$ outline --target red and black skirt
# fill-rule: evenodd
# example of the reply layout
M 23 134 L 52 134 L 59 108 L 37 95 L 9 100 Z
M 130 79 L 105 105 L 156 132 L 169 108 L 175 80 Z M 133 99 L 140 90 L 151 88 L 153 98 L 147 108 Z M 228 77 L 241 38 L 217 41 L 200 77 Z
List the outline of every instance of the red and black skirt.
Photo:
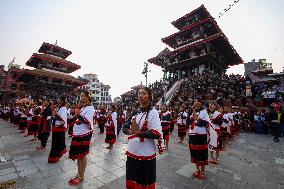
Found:
M 36 116 L 34 117 L 33 117 L 31 121 L 28 121 L 28 126 L 29 124 L 28 129 L 28 135 L 32 135 L 37 134 L 41 123 L 41 117 L 37 116 Z
M 76 159 L 80 159 L 86 156 L 89 152 L 90 143 L 92 136 L 92 132 L 89 133 L 89 134 L 82 136 L 73 136 L 72 139 L 69 154 L 69 158 L 73 160 L 74 162 Z
M 171 121 L 170 124 L 170 134 L 172 134 L 174 130 L 175 121 Z
M 15 118 L 14 123 L 15 125 L 19 125 L 20 117 L 20 115 L 16 115 Z
M 191 162 L 196 164 L 197 166 L 208 165 L 208 147 L 207 138 L 207 134 L 202 134 L 198 135 L 198 134 L 196 135 L 189 135 L 189 148 L 191 156 Z
M 3 120 L 8 121 L 10 117 L 10 113 L 8 111 L 7 113 L 3 113 Z
M 184 124 L 180 125 L 182 124 L 178 124 L 178 137 L 183 138 L 186 136 L 187 126 Z
M 66 128 L 62 127 L 53 127 L 52 130 L 52 140 L 50 153 L 48 158 L 48 162 L 50 163 L 54 163 L 58 162 L 63 155 L 67 152 L 65 142 L 65 134 Z
M 170 127 L 171 129 L 170 124 L 169 122 L 161 122 L 162 129 L 163 135 L 163 139 L 168 140 L 170 139 Z
M 16 116 L 12 113 L 10 113 L 10 123 L 15 124 L 15 118 Z
M 221 138 L 222 140 L 228 137 L 227 127 L 220 127 L 221 131 Z
M 19 121 L 19 130 L 25 130 L 25 129 L 27 126 L 27 117 L 21 117 Z
M 127 156 L 126 167 L 126 188 L 129 189 L 155 189 L 156 175 L 156 158 L 153 158 L 149 160 L 139 160 L 129 156 Z
M 115 127 L 113 126 L 106 126 L 108 127 L 104 127 L 106 128 L 106 132 L 105 143 L 112 144 L 114 144 L 116 142 Z

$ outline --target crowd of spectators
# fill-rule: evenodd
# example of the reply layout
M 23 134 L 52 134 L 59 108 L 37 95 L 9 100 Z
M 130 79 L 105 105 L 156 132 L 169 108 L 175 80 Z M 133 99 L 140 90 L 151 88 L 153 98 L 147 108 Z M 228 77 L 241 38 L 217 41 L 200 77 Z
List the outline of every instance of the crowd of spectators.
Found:
M 245 101 L 246 97 L 245 92 L 246 86 L 246 82 L 245 78 L 239 75 L 229 75 L 216 73 L 212 73 L 208 72 L 210 73 L 205 73 L 199 74 L 195 76 L 184 79 L 179 88 L 172 97 L 170 101 L 170 105 L 177 108 L 183 104 L 187 105 L 191 104 L 194 98 L 199 97 L 206 101 L 210 101 L 214 100 L 223 107 L 225 100 L 230 100 L 234 106 L 238 98 L 242 101 L 243 105 L 247 102 Z
M 29 89 L 25 89 L 22 93 L 18 95 L 12 96 L 7 100 L 7 104 L 12 104 L 16 102 L 18 100 L 25 98 L 35 102 L 39 100 L 43 101 L 46 100 L 56 101 L 60 96 L 63 96 L 67 98 L 67 102 L 71 104 L 77 104 L 79 101 L 80 93 L 81 92 L 76 90 L 64 88 L 53 88 L 46 86 L 37 86 L 39 87 Z

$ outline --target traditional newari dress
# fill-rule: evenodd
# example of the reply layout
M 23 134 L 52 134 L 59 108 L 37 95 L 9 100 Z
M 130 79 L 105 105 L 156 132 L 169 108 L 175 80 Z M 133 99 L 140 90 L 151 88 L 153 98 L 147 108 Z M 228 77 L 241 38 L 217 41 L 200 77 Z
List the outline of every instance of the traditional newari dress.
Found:
M 161 113 L 161 123 L 163 135 L 163 139 L 168 140 L 170 139 L 170 133 L 171 125 L 170 127 L 171 121 L 171 112 L 167 111 L 168 112 Z
M 188 114 L 184 111 L 185 112 L 180 112 L 178 115 L 177 121 L 178 129 L 178 137 L 183 138 L 186 136 L 187 127 L 186 125 L 186 121 Z
M 100 133 L 104 133 L 104 129 L 106 121 L 106 117 L 105 113 L 107 112 L 104 111 L 100 111 L 99 114 L 98 120 L 98 124 L 100 131 Z
M 213 111 L 215 112 L 209 114 L 210 120 L 211 118 L 211 123 L 210 123 L 208 128 L 209 130 L 209 146 L 210 150 L 216 150 L 221 148 L 221 131 L 220 127 L 222 124 L 223 120 L 223 116 L 220 112 L 216 111 Z
M 143 110 L 132 118 L 138 124 L 139 128 L 139 132 L 136 134 L 128 137 L 128 143 L 126 168 L 126 189 L 155 189 L 156 175 L 156 144 L 154 139 L 159 139 L 159 153 L 162 153 L 161 143 L 162 143 L 161 135 L 162 133 L 162 129 L 158 111 L 155 109 L 147 110 Z M 131 121 L 130 123 L 126 124 L 131 125 Z
M 0 105 L 0 118 L 3 119 L 3 109 Z
M 34 113 L 33 115 L 33 110 L 31 107 L 29 111 L 27 114 L 27 122 L 28 134 L 29 136 L 29 127 L 31 126 L 32 120 Z
M 121 112 L 117 114 L 117 136 L 118 136 L 122 127 L 125 122 L 125 114 L 122 112 Z
M 173 111 L 169 112 L 171 113 L 171 117 L 170 126 L 170 134 L 172 134 L 174 130 L 175 121 L 174 116 L 174 112 Z
M 68 118 L 68 135 L 71 136 L 73 135 L 73 128 L 77 121 L 77 116 L 76 118 L 73 112 L 71 112 Z
M 241 113 L 236 111 L 236 112 L 233 113 L 234 124 L 234 128 L 233 133 L 234 135 L 238 134 L 242 124 L 241 115 Z
M 50 135 L 51 127 L 52 115 L 52 111 L 50 106 L 48 106 L 43 110 L 42 114 L 42 118 L 40 124 L 38 138 L 41 142 L 41 146 L 45 148 L 46 146 L 46 144 Z
M 112 112 L 111 115 L 108 116 L 107 119 L 105 126 L 106 132 L 105 143 L 112 144 L 114 144 L 116 142 L 117 134 L 117 114 L 116 112 Z
M 233 113 L 228 113 L 228 117 L 229 123 L 227 127 L 227 132 L 228 130 L 229 135 L 232 135 L 233 126 L 234 124 Z
M 19 107 L 16 107 L 14 113 L 15 117 L 14 124 L 17 125 L 19 124 L 21 114 L 20 116 L 20 114 Z
M 94 118 L 94 124 L 98 124 L 97 123 L 99 117 L 99 113 L 98 110 L 95 109 Z
M 221 128 L 221 138 L 224 139 L 228 137 L 229 129 L 230 129 L 229 125 L 230 125 L 229 115 L 227 114 L 223 114 L 223 120 L 222 124 L 220 128 Z
M 10 111 L 10 108 L 8 107 L 4 107 L 3 114 L 3 120 L 8 121 L 10 117 L 10 113 L 9 115 Z
M 76 118 L 76 122 L 73 127 L 73 132 L 71 144 L 69 154 L 69 158 L 73 160 L 74 161 L 81 158 L 85 157 L 89 152 L 90 141 L 91 141 L 93 129 L 93 118 L 95 110 L 93 106 L 89 105 L 90 106 L 83 107 L 81 108 L 80 115 L 75 117 Z
M 230 130 L 231 128 L 231 135 L 234 136 L 236 135 L 237 121 L 235 112 L 231 112 L 233 113 L 230 113 L 231 126 Z
M 10 122 L 15 125 L 18 124 L 18 109 L 20 108 L 16 107 L 13 111 L 12 114 L 13 114 L 11 118 L 10 117 Z
M 23 110 L 19 113 L 21 114 L 19 124 L 19 130 L 23 131 L 24 130 L 26 129 L 27 125 L 27 116 L 25 112 L 25 110 Z
M 189 140 L 189 148 L 191 156 L 191 162 L 196 164 L 198 166 L 208 165 L 208 149 L 207 132 L 206 128 L 207 128 L 210 122 L 209 116 L 206 110 L 201 110 L 197 113 L 198 119 L 194 120 L 191 115 L 191 117 L 189 121 L 190 127 L 189 132 L 188 130 Z
M 40 126 L 41 120 L 41 114 L 40 116 L 42 109 L 42 107 L 40 106 L 38 106 L 36 107 L 34 112 L 30 111 L 28 115 L 29 115 L 33 118 L 31 119 L 33 120 L 28 120 L 28 126 L 29 124 L 28 131 L 28 135 L 34 135 L 38 133 L 38 130 Z M 29 119 L 29 117 L 27 118 Z
M 15 110 L 16 109 L 12 108 L 10 110 L 10 121 L 9 119 L 10 123 L 12 123 L 13 125 L 15 118 L 15 113 L 14 115 Z
M 58 162 L 61 157 L 67 152 L 65 142 L 65 133 L 67 129 L 67 109 L 64 105 L 63 107 L 60 107 L 57 113 L 53 119 L 52 130 L 52 139 L 51 150 L 48 158 L 48 162 L 50 163 L 54 163 Z

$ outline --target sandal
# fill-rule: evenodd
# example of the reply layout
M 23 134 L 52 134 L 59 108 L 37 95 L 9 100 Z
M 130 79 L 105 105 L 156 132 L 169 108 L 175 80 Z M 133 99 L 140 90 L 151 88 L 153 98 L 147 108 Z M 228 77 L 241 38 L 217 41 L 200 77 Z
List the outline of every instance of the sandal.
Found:
M 215 160 L 213 159 L 212 158 L 209 162 L 213 164 L 216 164 Z
M 200 174 L 200 173 L 201 172 L 197 171 L 193 173 L 192 176 L 197 178 Z
M 200 173 L 197 178 L 201 180 L 204 180 L 206 178 L 204 172 L 200 172 Z
M 83 183 L 84 178 L 80 178 L 77 174 L 77 176 L 69 180 L 69 184 L 75 186 L 81 183 L 82 181 Z

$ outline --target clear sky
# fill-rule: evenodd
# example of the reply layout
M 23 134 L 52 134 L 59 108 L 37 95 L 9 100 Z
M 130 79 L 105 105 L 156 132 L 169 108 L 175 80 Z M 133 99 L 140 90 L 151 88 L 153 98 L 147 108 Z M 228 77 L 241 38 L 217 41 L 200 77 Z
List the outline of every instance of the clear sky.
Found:
M 113 98 L 129 90 L 131 86 L 138 85 L 142 80 L 145 84 L 145 77 L 141 74 L 143 67 L 143 62 L 150 58 L 155 56 L 167 46 L 161 42 L 161 39 L 177 31 L 170 23 L 203 4 L 215 19 L 233 0 L 126 0 L 107 0 L 101 1 L 93 0 L 0 0 L 0 64 L 8 65 L 15 55 L 15 63 L 25 67 L 25 63 L 33 53 L 37 52 L 42 42 L 54 43 L 58 39 L 58 45 L 71 51 L 74 53 L 67 59 L 82 66 L 80 70 L 71 74 L 77 76 L 86 73 L 96 73 L 101 81 L 111 86 L 111 94 Z M 240 0 L 233 8 L 217 21 L 220 27 L 226 35 L 231 43 L 245 62 L 255 59 L 264 58 L 273 63 L 274 70 L 278 72 L 282 71 L 284 56 L 284 0 Z M 150 65 L 149 81 L 152 82 L 162 77 L 161 68 Z M 228 73 L 243 73 L 243 66 L 228 69 Z

